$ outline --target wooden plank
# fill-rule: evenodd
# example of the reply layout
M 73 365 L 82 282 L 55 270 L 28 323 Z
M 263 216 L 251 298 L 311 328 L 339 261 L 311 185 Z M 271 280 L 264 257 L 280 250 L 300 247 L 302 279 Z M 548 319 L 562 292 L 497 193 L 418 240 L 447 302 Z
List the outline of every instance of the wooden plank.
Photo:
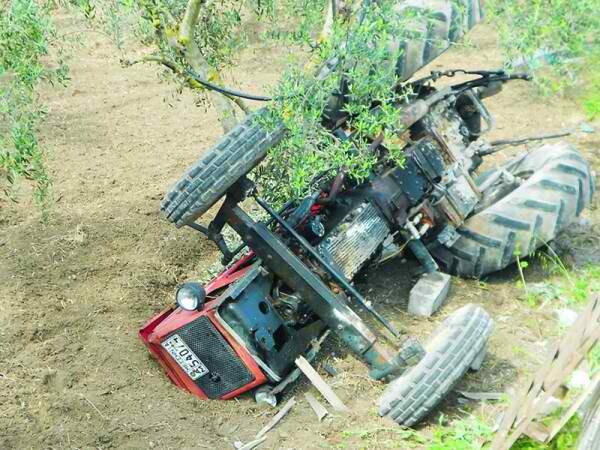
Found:
M 328 412 L 324 406 L 310 393 L 305 393 L 304 395 L 307 401 L 315 413 L 319 421 L 323 421 L 322 420 L 328 413 Z
M 332 389 L 321 377 L 307 360 L 302 355 L 295 360 L 297 366 L 307 377 L 311 382 L 323 396 L 333 407 L 336 411 L 345 412 L 349 412 L 349 410 L 339 397 L 335 393 Z
M 255 437 L 256 440 L 260 440 L 260 439 L 280 422 L 295 404 L 295 399 L 293 396 L 281 409 L 271 420 L 264 428 L 259 431 Z
M 527 436 L 540 442 L 545 442 L 549 434 L 549 430 L 541 424 L 535 422 L 531 422 L 527 427 L 524 433 Z
M 515 398 L 504 414 L 492 445 L 492 450 L 508 450 L 520 436 L 524 433 L 543 442 L 551 440 L 575 412 L 583 400 L 579 397 L 564 416 L 548 429 L 543 429 L 533 421 L 539 405 L 541 405 L 560 388 L 566 378 L 580 363 L 596 342 L 600 341 L 600 297 L 596 296 L 589 303 L 573 325 L 558 344 L 537 373 L 529 379 L 528 383 Z
M 545 441 L 547 443 L 551 441 L 577 411 L 587 398 L 592 395 L 596 387 L 600 381 L 600 371 L 594 378 L 590 384 L 578 397 L 573 403 L 567 411 L 562 415 L 561 419 L 554 424 L 551 428 L 548 436 Z

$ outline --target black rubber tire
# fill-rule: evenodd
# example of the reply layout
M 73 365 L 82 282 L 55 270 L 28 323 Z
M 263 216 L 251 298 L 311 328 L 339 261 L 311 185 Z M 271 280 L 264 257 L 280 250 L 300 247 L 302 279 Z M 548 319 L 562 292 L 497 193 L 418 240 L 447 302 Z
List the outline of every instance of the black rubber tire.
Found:
M 598 384 L 593 392 L 589 410 L 586 415 L 583 422 L 582 429 L 579 439 L 577 450 L 600 450 L 600 384 Z
M 461 37 L 483 19 L 483 11 L 480 0 L 441 1 L 437 0 L 413 0 L 399 2 L 397 9 L 401 14 L 410 12 L 415 17 L 406 28 L 406 34 L 399 37 L 397 44 L 402 52 L 397 62 L 396 69 L 398 75 L 402 81 L 408 80 L 418 70 L 432 61 L 450 47 L 452 43 L 458 42 Z
M 252 114 L 223 137 L 217 145 L 206 152 L 204 156 L 193 164 L 184 175 L 169 191 L 161 202 L 161 210 L 165 217 L 179 228 L 194 221 L 203 214 L 218 201 L 237 180 L 250 171 L 265 157 L 269 148 L 280 142 L 284 134 L 284 130 L 281 125 L 271 132 L 267 131 L 258 119 L 268 112 L 264 108 Z
M 485 347 L 493 327 L 493 321 L 483 309 L 473 304 L 469 304 L 459 309 L 446 319 L 432 337 L 426 347 L 426 356 L 415 366 L 390 384 L 379 399 L 379 415 L 389 417 L 397 423 L 404 426 L 413 426 L 434 410 L 439 403 L 448 395 L 459 380 L 468 370 L 475 359 Z
M 545 145 L 521 157 L 512 160 L 502 167 L 514 175 L 529 174 L 529 178 L 516 189 L 490 206 L 468 218 L 457 231 L 461 237 L 450 246 L 439 245 L 431 248 L 431 252 L 446 272 L 464 277 L 478 278 L 495 271 L 503 269 L 516 260 L 517 250 L 522 258 L 532 254 L 538 248 L 554 239 L 560 231 L 577 217 L 590 205 L 595 189 L 595 179 L 590 167 L 573 145 L 562 142 Z M 479 184 L 492 173 L 488 172 L 477 180 Z

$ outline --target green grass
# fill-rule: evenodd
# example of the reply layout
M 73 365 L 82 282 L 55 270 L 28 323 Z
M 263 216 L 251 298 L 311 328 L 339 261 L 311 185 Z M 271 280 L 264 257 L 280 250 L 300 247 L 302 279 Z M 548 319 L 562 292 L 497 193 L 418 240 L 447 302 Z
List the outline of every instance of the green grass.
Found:
M 450 426 L 439 426 L 434 431 L 434 438 L 424 447 L 430 450 L 471 450 L 488 449 L 494 437 L 491 425 L 485 419 L 472 415 L 463 419 L 452 422 Z M 574 448 L 581 428 L 580 419 L 575 415 L 565 426 L 563 430 L 549 444 L 542 444 L 527 437 L 520 438 L 513 446 L 511 450 L 570 450 Z
M 510 450 L 572 450 L 575 448 L 579 434 L 581 430 L 581 421 L 576 414 L 565 426 L 561 432 L 548 444 L 542 444 L 532 439 L 525 437 L 520 438 Z
M 600 51 L 599 51 L 589 58 L 589 64 L 587 70 L 587 87 L 586 87 L 582 102 L 582 106 L 589 120 L 594 120 L 600 117 Z

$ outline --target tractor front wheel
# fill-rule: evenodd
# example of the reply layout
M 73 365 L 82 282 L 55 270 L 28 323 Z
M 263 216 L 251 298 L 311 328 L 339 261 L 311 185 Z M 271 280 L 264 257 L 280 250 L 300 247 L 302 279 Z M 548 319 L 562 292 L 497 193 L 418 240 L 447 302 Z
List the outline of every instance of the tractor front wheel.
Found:
M 284 128 L 280 123 L 272 130 L 268 130 L 260 119 L 269 113 L 264 108 L 252 114 L 225 135 L 218 144 L 206 152 L 204 156 L 194 163 L 174 186 L 169 191 L 161 202 L 161 210 L 165 217 L 179 228 L 194 221 L 203 214 L 219 200 L 236 181 L 249 172 L 265 157 L 269 148 L 280 142 L 284 134 Z
M 431 412 L 451 391 L 460 378 L 464 375 L 483 352 L 493 327 L 493 322 L 487 313 L 480 307 L 469 304 L 450 315 L 433 334 L 431 339 L 425 347 L 426 353 L 419 363 L 390 384 L 379 399 L 379 415 L 389 417 L 397 423 L 404 426 L 413 426 Z

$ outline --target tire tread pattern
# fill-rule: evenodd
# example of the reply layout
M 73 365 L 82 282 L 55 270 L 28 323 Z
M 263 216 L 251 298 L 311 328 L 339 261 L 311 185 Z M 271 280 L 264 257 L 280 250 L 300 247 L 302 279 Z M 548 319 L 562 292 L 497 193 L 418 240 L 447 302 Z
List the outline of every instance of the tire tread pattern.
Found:
M 572 145 L 561 142 L 543 146 L 529 153 L 516 164 L 511 161 L 503 167 L 514 174 L 532 172 L 531 176 L 509 195 L 482 211 L 468 218 L 458 230 L 460 237 L 449 247 L 439 245 L 431 248 L 431 252 L 445 270 L 454 275 L 477 278 L 506 267 L 516 260 L 516 251 L 521 258 L 530 255 L 539 247 L 555 238 L 560 231 L 577 217 L 590 205 L 595 189 L 594 175 L 589 165 Z M 482 249 L 486 249 L 484 256 L 480 258 Z
M 268 113 L 264 108 L 250 115 L 222 138 L 220 142 L 192 165 L 184 175 L 170 190 L 161 202 L 161 210 L 167 219 L 175 224 L 178 228 L 194 221 L 216 203 L 236 181 L 255 167 L 266 155 L 269 148 L 280 142 L 284 134 L 284 130 L 281 125 L 271 131 L 267 131 L 258 119 Z
M 391 417 L 399 425 L 410 426 L 415 425 L 436 408 L 439 403 L 448 395 L 460 379 L 467 371 L 475 359 L 484 349 L 493 327 L 493 322 L 487 313 L 480 307 L 470 304 L 461 308 L 446 319 L 442 325 L 432 336 L 433 345 L 422 360 L 405 374 L 391 383 L 380 398 L 379 405 L 379 415 Z
M 399 3 L 398 10 L 401 15 L 404 11 L 414 16 L 413 22 L 408 25 L 407 36 L 402 36 L 398 45 L 403 50 L 396 64 L 396 71 L 402 81 L 406 81 L 421 68 L 432 61 L 449 48 L 454 43 L 458 42 L 462 36 L 483 19 L 483 11 L 480 0 L 441 1 L 437 0 L 408 0 Z

